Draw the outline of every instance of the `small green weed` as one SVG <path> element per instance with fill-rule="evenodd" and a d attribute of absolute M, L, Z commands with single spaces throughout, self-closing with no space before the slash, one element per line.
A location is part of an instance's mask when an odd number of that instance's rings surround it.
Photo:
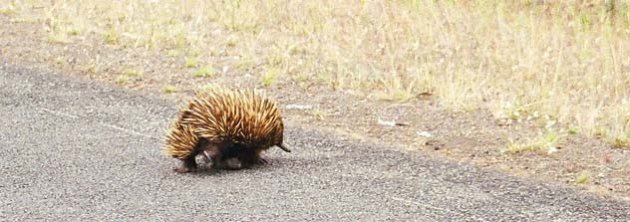
<path fill-rule="evenodd" d="M 205 66 L 196 70 L 193 74 L 194 77 L 211 77 L 215 75 L 216 74 L 216 70 L 211 66 Z"/>
<path fill-rule="evenodd" d="M 272 68 L 274 67 L 267 69 L 265 73 L 263 73 L 262 80 L 262 82 L 263 86 L 268 87 L 275 83 L 279 76 L 281 72 L 281 70 L 277 68 Z"/>
<path fill-rule="evenodd" d="M 130 80 L 129 76 L 125 75 L 119 75 L 114 79 L 115 83 L 119 85 L 123 85 L 127 84 Z"/>
<path fill-rule="evenodd" d="M 53 43 L 64 44 L 71 43 L 71 42 L 66 34 L 53 32 L 48 35 L 48 42 Z"/>
<path fill-rule="evenodd" d="M 617 136 L 611 143 L 613 148 L 621 149 L 626 148 L 630 148 L 630 138 L 629 138 L 622 136 Z"/>
<path fill-rule="evenodd" d="M 324 120 L 326 115 L 325 112 L 319 109 L 316 109 L 312 111 L 311 110 L 311 114 L 315 117 L 316 120 L 320 121 Z"/>
<path fill-rule="evenodd" d="M 120 37 L 119 33 L 112 29 L 109 29 L 104 35 L 104 42 L 107 44 L 115 45 L 119 43 Z"/>
<path fill-rule="evenodd" d="M 193 68 L 198 66 L 199 59 L 196 57 L 187 57 L 185 61 L 185 67 L 188 68 Z"/>
<path fill-rule="evenodd" d="M 585 172 L 583 172 L 579 174 L 576 178 L 576 183 L 579 184 L 585 184 L 589 182 L 589 175 Z"/>
<path fill-rule="evenodd" d="M 123 72 L 126 76 L 134 78 L 140 78 L 144 75 L 144 71 L 142 69 L 138 69 L 130 68 L 131 69 L 127 69 Z"/>
<path fill-rule="evenodd" d="M 167 85 L 163 88 L 163 92 L 169 94 L 173 93 L 177 91 L 177 88 L 175 86 L 171 85 Z"/>
<path fill-rule="evenodd" d="M 524 143 L 517 143 L 513 141 L 510 142 L 505 150 L 501 151 L 504 153 L 516 154 L 524 152 L 538 152 L 542 151 L 550 154 L 557 151 L 556 144 L 559 138 L 559 137 L 556 133 L 552 131 L 548 131 L 543 135 L 537 138 L 528 141 Z"/>

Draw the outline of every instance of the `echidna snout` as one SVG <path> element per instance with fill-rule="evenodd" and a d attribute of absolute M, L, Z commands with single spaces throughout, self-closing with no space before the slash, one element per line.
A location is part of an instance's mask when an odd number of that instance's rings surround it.
<path fill-rule="evenodd" d="M 276 145 L 284 151 L 287 152 L 291 152 L 291 150 L 284 144 L 278 144 L 280 145 Z"/>

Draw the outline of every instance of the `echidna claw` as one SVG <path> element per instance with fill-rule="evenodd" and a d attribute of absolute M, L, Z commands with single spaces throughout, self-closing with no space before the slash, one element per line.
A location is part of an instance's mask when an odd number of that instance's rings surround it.
<path fill-rule="evenodd" d="M 277 146 L 283 150 L 283 151 L 287 152 L 291 152 L 291 150 L 284 144 L 280 144 Z"/>
<path fill-rule="evenodd" d="M 265 160 L 267 159 L 259 158 L 256 162 L 257 164 L 264 165 L 269 164 L 269 161 Z"/>
<path fill-rule="evenodd" d="M 204 150 L 202 153 L 206 162 L 211 162 L 213 159 L 212 155 L 209 153 L 207 152 L 209 151 Z"/>
<path fill-rule="evenodd" d="M 172 170 L 178 173 L 188 173 L 193 172 L 196 170 L 185 167 L 178 167 L 176 168 L 175 168 Z"/>

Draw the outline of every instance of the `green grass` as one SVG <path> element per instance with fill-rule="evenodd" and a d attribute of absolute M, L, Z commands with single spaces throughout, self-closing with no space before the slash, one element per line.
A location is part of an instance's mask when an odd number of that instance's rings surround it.
<path fill-rule="evenodd" d="M 211 77 L 215 75 L 216 74 L 216 70 L 211 66 L 204 66 L 194 71 L 193 74 L 194 77 L 202 78 L 203 77 Z"/>
<path fill-rule="evenodd" d="M 63 66 L 67 65 L 67 58 L 64 56 L 58 56 L 53 59 L 53 60 L 56 65 Z"/>
<path fill-rule="evenodd" d="M 614 139 L 611 143 L 614 148 L 623 149 L 630 149 L 630 137 L 626 136 L 628 137 L 618 137 Z"/>
<path fill-rule="evenodd" d="M 319 121 L 323 121 L 326 117 L 326 113 L 323 110 L 319 109 L 315 109 L 310 112 L 313 117 L 317 120 Z"/>
<path fill-rule="evenodd" d="M 63 44 L 71 43 L 71 40 L 68 39 L 68 36 L 62 33 L 50 33 L 48 37 L 48 42 L 52 43 L 56 43 Z"/>
<path fill-rule="evenodd" d="M 136 68 L 130 68 L 123 71 L 123 72 L 126 76 L 134 78 L 140 78 L 144 75 L 144 71 L 142 69 Z"/>
<path fill-rule="evenodd" d="M 100 60 L 100 56 L 97 55 L 96 58 L 92 59 L 87 63 L 82 66 L 82 70 L 90 74 L 96 74 L 100 72 L 102 67 L 101 61 Z"/>
<path fill-rule="evenodd" d="M 236 68 L 241 71 L 245 71 L 250 69 L 254 67 L 255 65 L 255 61 L 253 57 L 249 55 L 245 55 L 247 56 L 242 56 L 236 64 Z"/>
<path fill-rule="evenodd" d="M 263 86 L 268 87 L 272 85 L 277 81 L 279 77 L 282 72 L 280 69 L 271 67 L 273 68 L 269 68 L 262 74 L 261 81 Z"/>
<path fill-rule="evenodd" d="M 585 184 L 589 182 L 590 178 L 587 172 L 581 172 L 581 173 L 577 175 L 576 180 L 575 180 L 577 184 Z"/>
<path fill-rule="evenodd" d="M 9 16 L 14 16 L 18 14 L 15 10 L 15 9 L 12 8 L 10 4 L 9 6 L 3 7 L 0 8 L 0 15 Z"/>
<path fill-rule="evenodd" d="M 501 152 L 512 154 L 516 154 L 526 152 L 537 152 L 542 153 L 551 154 L 557 151 L 556 145 L 559 138 L 558 134 L 552 131 L 549 131 L 544 134 L 538 137 L 521 143 L 513 141 L 510 142 L 505 150 Z"/>
<path fill-rule="evenodd" d="M 177 92 L 177 90 L 176 86 L 170 85 L 168 85 L 164 87 L 163 90 L 164 93 L 169 94 L 176 92 Z"/>
<path fill-rule="evenodd" d="M 185 67 L 188 68 L 193 68 L 198 66 L 199 60 L 197 57 L 187 57 L 185 61 Z"/>
<path fill-rule="evenodd" d="M 129 76 L 125 75 L 118 75 L 114 80 L 115 83 L 119 85 L 126 85 L 131 80 Z"/>
<path fill-rule="evenodd" d="M 109 29 L 104 33 L 103 38 L 105 43 L 113 45 L 119 44 L 120 40 L 120 36 L 118 32 L 117 32 L 113 29 Z"/>

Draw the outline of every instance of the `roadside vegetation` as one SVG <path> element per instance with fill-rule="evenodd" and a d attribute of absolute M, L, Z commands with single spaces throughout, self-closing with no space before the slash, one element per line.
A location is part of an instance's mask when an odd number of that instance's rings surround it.
<path fill-rule="evenodd" d="M 525 119 L 539 120 L 543 126 L 550 121 L 556 121 L 583 134 L 600 137 L 620 148 L 627 148 L 630 138 L 630 8 L 621 1 L 445 1 L 281 1 L 175 1 L 169 0 L 135 1 L 5 1 L 0 12 L 12 17 L 14 21 L 41 23 L 51 43 L 74 44 L 84 41 L 96 41 L 128 48 L 149 48 L 186 59 L 185 67 L 196 67 L 202 58 L 223 53 L 219 49 L 227 47 L 238 55 L 235 62 L 242 71 L 261 65 L 260 81 L 267 86 L 277 81 L 295 81 L 302 85 L 321 84 L 334 88 L 349 88 L 368 91 L 374 98 L 402 102 L 412 99 L 425 92 L 431 92 L 442 105 L 455 109 L 472 110 L 480 107 L 491 109 L 498 117 L 518 121 Z M 213 76 L 212 66 L 204 66 L 193 71 L 192 77 Z M 121 76 L 119 82 L 123 83 L 130 76 Z M 88 69 L 95 65 L 85 64 Z"/>

